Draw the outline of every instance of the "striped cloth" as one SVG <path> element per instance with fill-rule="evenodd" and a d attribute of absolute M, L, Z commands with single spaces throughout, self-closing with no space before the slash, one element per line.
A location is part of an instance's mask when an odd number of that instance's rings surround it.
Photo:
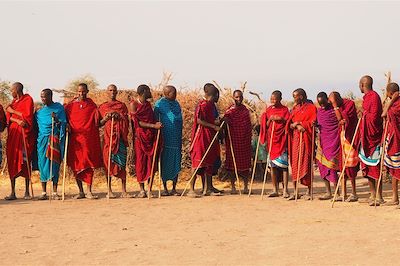
<path fill-rule="evenodd" d="M 373 153 L 368 157 L 365 154 L 364 150 L 362 146 L 360 147 L 359 156 L 360 159 L 365 165 L 370 166 L 376 166 L 379 164 L 380 160 L 380 147 L 378 144 L 375 149 Z"/>
<path fill-rule="evenodd" d="M 270 159 L 269 165 L 273 168 L 282 168 L 287 169 L 288 167 L 289 162 L 288 161 L 288 155 L 287 151 L 284 151 L 280 156 L 275 159 L 271 160 Z"/>
<path fill-rule="evenodd" d="M 346 139 L 345 135 L 345 131 L 341 131 L 341 142 L 343 149 L 344 154 L 343 163 L 348 155 L 349 156 L 348 158 L 345 166 L 348 167 L 355 167 L 358 165 L 359 161 L 358 153 L 357 150 L 352 147 L 350 142 Z"/>

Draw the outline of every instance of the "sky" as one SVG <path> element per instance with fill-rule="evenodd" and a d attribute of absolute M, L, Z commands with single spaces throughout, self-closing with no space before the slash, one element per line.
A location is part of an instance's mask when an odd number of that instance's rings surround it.
<path fill-rule="evenodd" d="M 222 86 L 236 88 L 246 80 L 248 89 L 262 93 L 263 98 L 268 99 L 271 92 L 276 89 L 282 90 L 284 99 L 291 100 L 291 92 L 299 86 L 307 90 L 309 98 L 314 99 L 318 92 L 336 90 L 344 93 L 352 90 L 359 97 L 358 80 L 367 73 L 373 77 L 376 89 L 384 87 L 386 81 L 384 72 L 391 70 L 394 81 L 400 76 L 400 37 L 398 33 L 400 2 L 304 2 L 300 1 L 288 2 L 232 2 L 228 1 L 214 2 L 110 2 L 62 2 L 62 1 L 0 2 L 0 80 L 21 81 L 37 102 L 42 88 L 64 88 L 69 81 L 85 74 L 92 74 L 103 89 L 112 82 L 121 88 L 135 88 L 141 83 L 159 84 L 163 71 L 173 72 L 172 85 L 188 88 L 201 87 L 207 82 L 215 80 Z"/>

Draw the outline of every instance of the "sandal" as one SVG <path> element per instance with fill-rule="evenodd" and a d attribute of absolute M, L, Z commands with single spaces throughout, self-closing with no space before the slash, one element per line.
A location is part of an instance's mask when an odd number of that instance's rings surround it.
<path fill-rule="evenodd" d="M 318 197 L 318 199 L 322 201 L 327 200 L 328 200 L 332 199 L 332 195 L 327 194 L 323 194 L 325 195 Z"/>
<path fill-rule="evenodd" d="M 57 193 L 53 193 L 52 198 L 54 200 L 60 200 L 61 198 Z"/>
<path fill-rule="evenodd" d="M 43 192 L 38 198 L 38 200 L 47 200 L 48 198 L 47 193 Z"/>
<path fill-rule="evenodd" d="M 273 192 L 269 194 L 268 193 L 267 197 L 279 197 L 279 193 L 277 192 Z"/>
<path fill-rule="evenodd" d="M 172 190 L 170 193 L 171 196 L 180 196 L 181 194 L 176 191 L 177 190 Z"/>
<path fill-rule="evenodd" d="M 97 195 L 93 195 L 91 192 L 87 192 L 89 193 L 86 193 L 86 198 L 89 199 L 98 199 L 98 196 Z"/>
<path fill-rule="evenodd" d="M 145 191 L 141 191 L 137 194 L 136 198 L 147 198 L 147 195 Z"/>
<path fill-rule="evenodd" d="M 383 206 L 395 206 L 399 205 L 399 201 L 395 201 L 391 200 L 383 204 Z"/>
<path fill-rule="evenodd" d="M 346 202 L 354 202 L 358 201 L 358 196 L 357 196 L 353 194 L 351 194 L 346 200 Z"/>
<path fill-rule="evenodd" d="M 194 198 L 198 198 L 202 196 L 198 194 L 194 191 L 189 191 L 186 195 L 187 197 Z"/>
<path fill-rule="evenodd" d="M 11 195 L 5 197 L 4 199 L 9 201 L 13 200 L 17 200 L 17 196 L 16 198 L 15 194 L 11 194 Z"/>
<path fill-rule="evenodd" d="M 121 193 L 120 199 L 121 198 L 134 198 L 134 196 L 130 194 L 125 192 L 126 193 Z"/>
<path fill-rule="evenodd" d="M 83 193 L 79 193 L 79 194 L 74 196 L 73 199 L 82 199 L 86 198 L 85 194 Z"/>
<path fill-rule="evenodd" d="M 166 196 L 170 196 L 170 192 L 169 194 L 168 191 L 163 190 L 165 191 L 161 192 L 161 196 L 166 197 Z"/>

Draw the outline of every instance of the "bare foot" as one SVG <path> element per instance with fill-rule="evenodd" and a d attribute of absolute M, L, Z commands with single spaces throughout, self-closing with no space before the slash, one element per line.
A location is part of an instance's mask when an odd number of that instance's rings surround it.
<path fill-rule="evenodd" d="M 202 196 L 198 194 L 194 191 L 193 190 L 189 191 L 186 195 L 188 197 L 193 198 L 197 198 Z"/>
<path fill-rule="evenodd" d="M 161 196 L 170 196 L 169 192 L 165 190 L 161 193 Z"/>

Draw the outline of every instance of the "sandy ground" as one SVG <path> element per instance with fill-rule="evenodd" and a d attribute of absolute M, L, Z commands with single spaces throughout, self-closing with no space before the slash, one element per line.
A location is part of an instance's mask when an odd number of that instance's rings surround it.
<path fill-rule="evenodd" d="M 251 197 L 234 195 L 196 199 L 173 197 L 166 197 L 159 199 L 120 199 L 108 200 L 104 198 L 106 190 L 104 186 L 98 186 L 95 191 L 102 192 L 100 200 L 75 200 L 69 199 L 64 202 L 58 201 L 29 201 L 19 200 L 11 202 L 0 200 L 0 264 L 5 265 L 87 265 L 100 264 L 125 265 L 129 264 L 142 265 L 287 265 L 365 265 L 373 264 L 396 265 L 400 256 L 400 235 L 398 231 L 400 212 L 392 207 L 382 207 L 374 208 L 360 203 L 337 203 L 332 210 L 329 202 L 315 200 L 311 202 L 300 200 L 296 203 L 277 198 L 261 200 L 259 194 Z M 7 180 L 2 180 L 0 192 L 1 198 L 8 193 Z M 365 180 L 358 179 L 362 197 L 367 197 Z M 316 181 L 316 193 L 322 193 L 322 183 Z M 22 180 L 19 180 L 18 196 L 23 196 Z M 71 186 L 68 191 L 72 194 L 76 192 L 75 186 Z M 256 184 L 256 193 L 260 192 L 260 184 Z M 219 187 L 227 187 L 227 184 L 221 183 Z M 35 188 L 39 189 L 39 184 L 35 183 Z M 114 188 L 119 191 L 117 182 Z M 272 187 L 269 183 L 267 192 Z"/>

